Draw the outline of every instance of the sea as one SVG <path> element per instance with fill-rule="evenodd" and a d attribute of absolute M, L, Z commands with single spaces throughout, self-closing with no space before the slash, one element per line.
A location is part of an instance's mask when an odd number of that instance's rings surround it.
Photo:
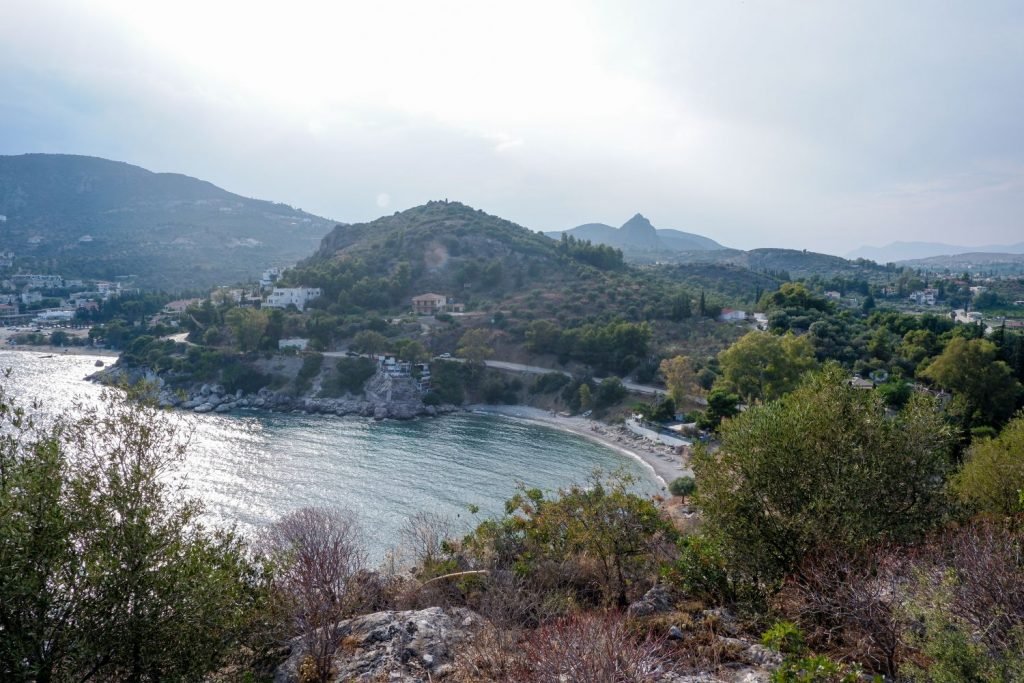
<path fill-rule="evenodd" d="M 356 516 L 372 558 L 383 561 L 400 543 L 402 528 L 414 513 L 425 511 L 449 518 L 454 533 L 463 534 L 485 519 L 503 514 L 504 503 L 521 485 L 553 492 L 574 483 L 585 483 L 590 472 L 624 470 L 635 477 L 637 493 L 657 493 L 657 485 L 649 471 L 633 459 L 607 447 L 543 425 L 504 416 L 464 413 L 406 421 L 374 421 L 368 418 L 241 411 L 233 414 L 169 413 L 178 427 L 191 433 L 187 456 L 174 476 L 185 494 L 204 502 L 206 523 L 233 527 L 252 538 L 283 514 L 305 506 L 343 507 Z M 111 364 L 114 358 L 0 350 L 0 368 L 11 371 L 0 383 L 21 405 L 38 404 L 33 410 L 43 419 L 75 409 L 75 402 L 98 402 L 102 387 L 83 379 L 97 370 L 96 360 Z"/>

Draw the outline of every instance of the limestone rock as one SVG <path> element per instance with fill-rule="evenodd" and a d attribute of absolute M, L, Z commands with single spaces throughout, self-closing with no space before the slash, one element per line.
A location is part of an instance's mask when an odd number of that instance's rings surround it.
<path fill-rule="evenodd" d="M 424 683 L 442 678 L 450 671 L 454 647 L 471 637 L 481 618 L 464 608 L 445 609 L 434 607 L 427 609 L 401 612 L 387 611 L 364 615 L 340 622 L 335 629 L 334 640 L 343 645 L 334 652 L 335 681 L 400 681 L 412 683 Z M 306 653 L 302 637 L 293 640 L 290 656 L 275 672 L 274 683 L 299 683 L 298 672 Z"/>
<path fill-rule="evenodd" d="M 628 606 L 628 614 L 633 617 L 639 617 L 648 616 L 652 614 L 664 613 L 672 610 L 672 603 L 671 596 L 668 589 L 663 585 L 659 583 L 653 586 L 642 598 Z"/>

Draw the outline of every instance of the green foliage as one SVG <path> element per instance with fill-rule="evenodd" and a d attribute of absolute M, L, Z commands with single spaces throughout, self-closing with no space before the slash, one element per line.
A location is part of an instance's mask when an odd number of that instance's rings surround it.
<path fill-rule="evenodd" d="M 627 396 L 627 391 L 621 379 L 613 376 L 604 379 L 598 385 L 593 400 L 593 407 L 597 409 L 605 409 L 618 403 Z"/>
<path fill-rule="evenodd" d="M 658 369 L 663 376 L 670 395 L 676 405 L 682 405 L 688 394 L 694 391 L 697 385 L 696 376 L 691 360 L 687 356 L 678 355 L 672 358 L 662 360 Z"/>
<path fill-rule="evenodd" d="M 572 236 L 563 233 L 558 246 L 558 253 L 573 259 L 593 266 L 602 270 L 613 270 L 625 268 L 622 251 L 607 245 L 599 244 L 595 245 L 587 240 L 580 240 Z"/>
<path fill-rule="evenodd" d="M 1020 413 L 1007 424 L 996 438 L 976 439 L 968 451 L 966 460 L 961 470 L 952 481 L 953 489 L 958 497 L 973 509 L 977 511 L 1009 516 L 1024 510 L 1020 503 L 1021 493 L 1024 489 L 1024 413 Z"/>
<path fill-rule="evenodd" d="M 489 404 L 515 404 L 519 402 L 518 393 L 522 388 L 522 382 L 516 378 L 508 378 L 504 373 L 496 372 L 487 372 L 480 389 L 484 401 Z"/>
<path fill-rule="evenodd" d="M 687 497 L 693 494 L 697 488 L 697 484 L 693 477 L 687 476 L 675 478 L 669 485 L 669 490 L 674 496 Z"/>
<path fill-rule="evenodd" d="M 697 424 L 699 428 L 712 431 L 717 430 L 723 419 L 737 415 L 739 411 L 739 396 L 721 388 L 715 388 L 707 395 L 708 408 L 697 418 Z"/>
<path fill-rule="evenodd" d="M 731 571 L 752 585 L 769 590 L 816 547 L 826 545 L 854 550 L 884 539 L 911 539 L 942 521 L 945 510 L 944 479 L 949 467 L 950 432 L 930 400 L 916 396 L 897 417 L 887 418 L 884 405 L 876 394 L 848 387 L 844 371 L 831 365 L 782 400 L 756 406 L 721 425 L 721 447 L 714 453 L 698 444 L 693 460 L 694 473 L 701 485 L 696 498 L 705 515 L 708 531 L 718 539 Z"/>
<path fill-rule="evenodd" d="M 999 425 L 1014 412 L 1021 389 L 1010 368 L 1005 362 L 997 359 L 997 348 L 992 342 L 982 339 L 966 339 L 958 336 L 951 340 L 941 354 L 917 372 L 919 376 L 932 381 L 944 388 L 961 395 L 967 400 L 972 421 L 990 425 Z"/>
<path fill-rule="evenodd" d="M 313 379 L 320 373 L 323 363 L 323 355 L 318 353 L 304 355 L 302 364 L 297 374 L 294 382 L 296 393 L 300 395 L 305 393 L 309 390 Z"/>
<path fill-rule="evenodd" d="M 483 523 L 463 541 L 463 548 L 473 562 L 495 569 L 510 569 L 538 584 L 564 584 L 564 577 L 575 574 L 577 581 L 583 581 L 574 600 L 592 601 L 596 592 L 600 603 L 624 606 L 643 586 L 657 567 L 657 546 L 675 535 L 672 527 L 662 519 L 654 503 L 629 492 L 632 479 L 622 474 L 606 478 L 595 475 L 586 486 L 574 485 L 550 499 L 538 490 L 522 489 L 506 503 L 506 516 L 500 520 Z"/>
<path fill-rule="evenodd" d="M 244 364 L 236 359 L 233 359 L 222 367 L 221 380 L 227 392 L 234 393 L 240 389 L 247 394 L 252 394 L 271 384 L 272 377 Z"/>
<path fill-rule="evenodd" d="M 768 648 L 785 655 L 798 655 L 804 652 L 806 648 L 803 634 L 797 625 L 792 622 L 783 620 L 777 622 L 761 635 L 761 644 Z"/>
<path fill-rule="evenodd" d="M 431 392 L 427 396 L 435 396 L 440 403 L 455 405 L 460 405 L 464 402 L 466 379 L 466 367 L 461 363 L 450 361 L 435 361 L 431 366 Z"/>
<path fill-rule="evenodd" d="M 832 306 L 825 298 L 815 296 L 801 283 L 786 282 L 782 284 L 777 291 L 766 293 L 759 303 L 762 310 L 769 311 L 776 309 L 812 309 L 826 312 L 831 310 Z"/>
<path fill-rule="evenodd" d="M 769 333 L 753 331 L 747 334 L 718 355 L 724 382 L 748 402 L 756 400 L 771 400 L 779 397 L 795 388 L 803 374 L 816 366 L 812 347 L 808 339 L 790 334 L 780 337 Z"/>
<path fill-rule="evenodd" d="M 483 329 L 475 328 L 466 331 L 459 340 L 459 345 L 456 353 L 470 363 L 478 365 L 493 355 L 493 349 L 489 346 L 491 333 Z"/>
<path fill-rule="evenodd" d="M 225 321 L 232 331 L 239 350 L 244 353 L 256 350 L 260 345 L 268 326 L 268 317 L 265 311 L 252 308 L 233 307 L 225 315 Z"/>
<path fill-rule="evenodd" d="M 926 599 L 919 595 L 907 607 L 908 616 L 916 626 L 908 634 L 908 644 L 918 650 L 923 658 L 901 667 L 900 673 L 909 681 L 925 683 L 959 683 L 963 681 L 977 681 L 985 683 L 1013 683 L 1024 679 L 1024 630 L 1019 625 L 1005 640 L 997 652 L 988 647 L 989 633 L 979 637 L 972 625 L 958 618 L 952 605 L 958 581 L 955 573 L 949 572 L 942 576 L 938 586 L 928 586 L 923 592 Z M 984 620 L 994 622 L 1003 619 L 1003 614 L 985 614 Z"/>
<path fill-rule="evenodd" d="M 0 679 L 16 681 L 67 680 L 198 680 L 223 665 L 225 658 L 244 636 L 264 595 L 261 575 L 234 534 L 207 531 L 198 523 L 199 505 L 193 501 L 182 502 L 179 490 L 166 482 L 165 471 L 182 457 L 182 441 L 159 411 L 107 394 L 101 407 L 77 406 L 76 417 L 63 416 L 49 430 L 34 426 L 4 396 L 0 396 L 0 418 L 5 422 L 0 447 L 0 622 Z"/>
<path fill-rule="evenodd" d="M 385 336 L 378 332 L 371 330 L 363 330 L 356 334 L 351 345 L 353 349 L 362 353 L 373 354 L 378 354 L 383 353 L 390 348 L 391 342 Z"/>
<path fill-rule="evenodd" d="M 357 395 L 361 393 L 367 380 L 376 373 L 376 364 L 368 358 L 361 357 L 338 359 L 333 372 L 324 382 L 320 395 L 324 397 L 337 397 L 349 393 Z"/>
<path fill-rule="evenodd" d="M 663 569 L 666 579 L 684 593 L 699 599 L 718 604 L 735 602 L 740 596 L 744 587 L 736 583 L 727 565 L 727 560 L 720 541 L 706 534 L 687 534 L 678 541 L 678 554 L 674 561 Z"/>
<path fill-rule="evenodd" d="M 903 408 L 912 396 L 912 387 L 908 382 L 897 379 L 885 383 L 876 387 L 876 390 L 884 402 L 889 406 L 895 408 Z"/>
<path fill-rule="evenodd" d="M 561 389 L 572 380 L 568 375 L 557 372 L 552 372 L 538 376 L 529 388 L 529 394 L 545 394 L 552 393 Z"/>
<path fill-rule="evenodd" d="M 593 405 L 592 391 L 589 385 L 585 383 L 580 383 L 577 393 L 577 398 L 579 409 L 585 410 L 589 410 Z"/>
<path fill-rule="evenodd" d="M 859 667 L 839 663 L 823 655 L 815 655 L 797 659 L 787 659 L 771 676 L 771 683 L 861 683 L 863 679 L 863 673 Z M 881 683 L 881 678 L 877 676 L 874 680 Z"/>

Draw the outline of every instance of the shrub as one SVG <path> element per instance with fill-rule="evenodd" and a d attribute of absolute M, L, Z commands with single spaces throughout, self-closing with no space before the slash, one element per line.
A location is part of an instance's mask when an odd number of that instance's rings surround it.
<path fill-rule="evenodd" d="M 320 396 L 329 397 L 343 396 L 345 393 L 358 394 L 362 393 L 366 381 L 376 373 L 376 366 L 372 360 L 362 357 L 342 358 L 337 361 L 334 373 L 325 380 Z"/>
<path fill-rule="evenodd" d="M 0 679 L 7 680 L 201 680 L 224 664 L 228 654 L 239 646 L 264 598 L 262 579 L 239 539 L 230 533 L 209 532 L 199 523 L 200 505 L 182 496 L 163 474 L 182 459 L 185 440 L 172 426 L 168 417 L 156 408 L 106 393 L 100 406 L 75 406 L 73 415 L 60 416 L 52 429 L 37 428 L 0 393 L 0 556 L 0 632 Z"/>
<path fill-rule="evenodd" d="M 855 665 L 847 665 L 833 661 L 825 656 L 817 655 L 798 659 L 786 660 L 771 676 L 771 683 L 862 683 L 862 674 L 860 668 Z"/>
<path fill-rule="evenodd" d="M 763 633 L 761 639 L 762 645 L 777 652 L 787 655 L 796 655 L 805 652 L 805 647 L 803 634 L 795 624 L 789 621 L 778 621 L 771 628 Z"/>
<path fill-rule="evenodd" d="M 944 477 L 949 467 L 951 433 L 933 403 L 924 397 L 915 397 L 904 411 L 891 419 L 878 395 L 851 388 L 841 367 L 831 366 L 779 401 L 756 406 L 721 425 L 721 446 L 714 454 L 698 444 L 692 464 L 701 486 L 696 499 L 704 513 L 708 532 L 717 538 L 731 571 L 768 593 L 812 551 L 825 545 L 855 551 L 883 539 L 914 539 L 942 521 L 946 510 Z"/>
<path fill-rule="evenodd" d="M 969 450 L 963 467 L 953 480 L 953 489 L 961 500 L 976 510 L 1003 515 L 1010 515 L 1024 510 L 1020 504 L 1020 496 L 1024 486 L 1024 413 L 1021 413 L 1004 427 L 1003 431 L 994 439 L 975 439 Z"/>
<path fill-rule="evenodd" d="M 552 393 L 561 389 L 572 380 L 570 377 L 562 373 L 552 372 L 538 376 L 531 385 L 529 389 L 529 394 L 543 394 Z"/>

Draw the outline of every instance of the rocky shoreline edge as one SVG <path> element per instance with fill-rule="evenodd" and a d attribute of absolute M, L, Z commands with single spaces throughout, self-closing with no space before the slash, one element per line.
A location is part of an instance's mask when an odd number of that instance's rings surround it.
<path fill-rule="evenodd" d="M 391 419 L 408 420 L 420 417 L 434 417 L 463 410 L 459 405 L 427 405 L 417 398 L 406 396 L 391 400 L 368 393 L 361 396 L 346 395 L 338 398 L 324 398 L 293 395 L 264 388 L 255 393 L 245 393 L 240 389 L 231 394 L 223 385 L 208 383 L 198 384 L 188 389 L 168 385 L 164 379 L 149 369 L 128 369 L 118 366 L 112 366 L 87 376 L 87 380 L 107 385 L 148 383 L 153 389 L 153 397 L 159 407 L 198 413 L 227 413 L 239 410 L 257 410 L 280 413 L 299 413 L 365 417 L 377 420 Z"/>

